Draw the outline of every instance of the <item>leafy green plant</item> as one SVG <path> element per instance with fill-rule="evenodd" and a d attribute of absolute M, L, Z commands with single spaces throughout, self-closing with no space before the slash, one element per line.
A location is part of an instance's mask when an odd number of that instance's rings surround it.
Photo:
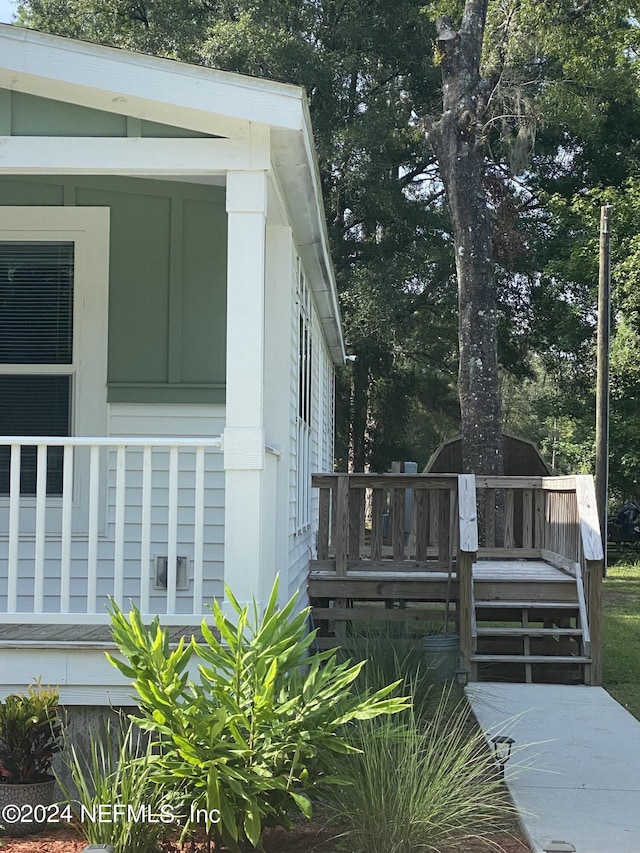
<path fill-rule="evenodd" d="M 65 799 L 78 819 L 78 827 L 89 844 L 111 844 L 117 853 L 152 853 L 157 850 L 157 843 L 174 816 L 168 797 L 150 782 L 152 751 L 149 744 L 143 745 L 133 726 L 117 725 L 114 737 L 112 724 L 107 719 L 102 734 L 90 731 L 88 753 L 81 751 L 71 744 L 65 762 L 72 784 L 68 784 L 61 775 L 56 774 L 57 782 Z"/>
<path fill-rule="evenodd" d="M 437 853 L 447 844 L 459 843 L 503 831 L 515 814 L 513 805 L 506 795 L 502 781 L 480 731 L 470 725 L 470 711 L 464 701 L 452 707 L 450 691 L 447 687 L 442 692 L 433 716 L 426 724 L 410 711 L 393 720 L 357 722 L 349 726 L 349 743 L 355 750 L 340 762 L 340 773 L 349 783 L 329 798 L 330 810 L 343 827 L 349 850 L 371 853 Z"/>
<path fill-rule="evenodd" d="M 20 784 L 47 781 L 51 779 L 51 766 L 54 755 L 63 748 L 63 722 L 60 715 L 58 691 L 38 684 L 29 687 L 26 694 L 10 694 L 4 701 L 0 701 L 0 784 Z"/>
<path fill-rule="evenodd" d="M 364 663 L 338 662 L 335 650 L 309 655 L 315 634 L 307 632 L 308 608 L 295 614 L 295 596 L 280 610 L 277 605 L 278 587 L 277 580 L 261 617 L 256 605 L 241 607 L 229 589 L 226 594 L 235 614 L 234 621 L 225 616 L 216 601 L 212 610 L 217 636 L 205 620 L 202 625 L 203 643 L 181 643 L 173 650 L 157 618 L 146 629 L 136 608 L 127 617 L 112 604 L 113 637 L 128 662 L 110 658 L 126 677 L 132 679 L 138 694 L 141 714 L 134 721 L 157 736 L 159 752 L 151 773 L 154 782 L 181 795 L 186 815 L 185 834 L 198 822 L 204 822 L 211 836 L 233 850 L 258 845 L 264 825 L 289 825 L 287 811 L 293 807 L 309 817 L 312 809 L 308 794 L 311 784 L 335 784 L 341 781 L 328 772 L 328 755 L 349 753 L 355 749 L 340 733 L 348 721 L 368 719 L 406 709 L 407 700 L 390 696 L 398 682 L 366 695 L 355 694 L 351 688 Z M 194 652 L 200 659 L 200 683 L 190 684 L 187 667 Z"/>

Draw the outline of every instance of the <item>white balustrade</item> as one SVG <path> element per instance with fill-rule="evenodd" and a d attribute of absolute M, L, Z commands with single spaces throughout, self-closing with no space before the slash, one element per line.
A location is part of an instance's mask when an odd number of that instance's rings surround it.
<path fill-rule="evenodd" d="M 214 594 L 222 593 L 223 489 L 222 438 L 0 437 L 0 621 L 65 622 L 107 622 L 106 606 L 110 598 L 126 609 L 131 601 L 145 614 L 162 614 L 167 624 L 198 624 Z M 156 578 L 156 557 L 167 557 L 166 588 Z M 185 585 L 178 576 L 178 557 L 187 557 L 189 570 Z"/>

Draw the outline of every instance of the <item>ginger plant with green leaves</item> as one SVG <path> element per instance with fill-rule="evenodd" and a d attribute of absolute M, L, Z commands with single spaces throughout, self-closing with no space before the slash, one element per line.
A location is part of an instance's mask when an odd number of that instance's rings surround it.
<path fill-rule="evenodd" d="M 328 756 L 355 751 L 344 734 L 347 723 L 398 712 L 408 707 L 408 699 L 391 695 L 399 682 L 362 695 L 351 688 L 365 663 L 338 662 L 335 649 L 311 654 L 315 633 L 307 630 L 309 608 L 296 612 L 296 596 L 279 609 L 277 579 L 262 615 L 256 604 L 241 606 L 227 587 L 226 593 L 235 617 L 226 617 L 217 601 L 213 606 L 213 628 L 204 620 L 201 627 L 203 642 L 181 640 L 173 650 L 157 616 L 146 628 L 137 609 L 132 609 L 128 617 L 113 603 L 111 610 L 113 637 L 126 662 L 110 656 L 111 662 L 133 683 L 139 698 L 140 715 L 133 721 L 155 735 L 158 748 L 151 775 L 155 783 L 181 798 L 185 836 L 204 818 L 211 838 L 235 851 L 259 846 L 263 827 L 271 825 L 289 826 L 288 811 L 297 809 L 309 818 L 312 810 L 309 794 L 312 787 L 340 784 L 344 781 L 332 773 Z M 195 654 L 199 659 L 199 681 L 191 681 L 188 667 Z"/>

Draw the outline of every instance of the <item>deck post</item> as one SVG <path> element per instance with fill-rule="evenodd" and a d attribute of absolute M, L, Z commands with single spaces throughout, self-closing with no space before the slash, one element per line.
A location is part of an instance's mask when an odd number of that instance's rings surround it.
<path fill-rule="evenodd" d="M 602 682 L 602 561 L 587 561 L 588 583 L 588 603 L 590 638 L 591 670 L 590 685 L 595 686 L 600 686 Z"/>
<path fill-rule="evenodd" d="M 470 670 L 473 647 L 472 625 L 473 603 L 473 588 L 472 567 L 477 555 L 478 543 L 477 509 L 475 479 L 474 474 L 463 474 L 458 476 L 459 538 L 457 561 L 457 569 L 459 585 L 460 663 L 462 668 Z"/>
<path fill-rule="evenodd" d="M 337 480 L 335 539 L 335 567 L 337 576 L 346 576 L 348 552 L 349 518 L 349 479 L 348 475 L 340 475 Z"/>
<path fill-rule="evenodd" d="M 601 656 L 602 636 L 602 580 L 604 557 L 593 477 L 585 475 L 576 475 L 575 482 L 578 516 L 588 585 L 588 616 L 590 635 L 591 673 L 590 681 L 591 685 L 600 685 L 602 678 L 602 660 Z"/>

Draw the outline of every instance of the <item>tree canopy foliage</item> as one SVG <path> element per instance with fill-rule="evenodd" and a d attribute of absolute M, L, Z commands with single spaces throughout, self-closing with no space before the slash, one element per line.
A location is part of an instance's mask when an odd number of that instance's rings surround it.
<path fill-rule="evenodd" d="M 313 118 L 327 217 L 348 343 L 360 359 L 339 378 L 339 464 L 385 470 L 393 458 L 413 458 L 424 464 L 436 444 L 459 428 L 457 320 L 457 295 L 451 223 L 436 155 L 424 136 L 423 122 L 443 115 L 443 50 L 437 36 L 437 22 L 447 16 L 454 34 L 460 26 L 465 0 L 97 0 L 22 0 L 20 22 L 42 30 L 299 84 L 307 89 Z M 488 0 L 480 61 L 482 126 L 473 128 L 482 156 L 482 185 L 491 219 L 492 258 L 504 419 L 507 427 L 537 440 L 561 469 L 589 468 L 593 452 L 593 400 L 598 210 L 605 200 L 614 204 L 616 278 L 612 421 L 613 481 L 622 494 L 635 490 L 638 477 L 634 445 L 639 377 L 633 354 L 640 332 L 637 278 L 640 232 L 635 223 L 639 187 L 638 4 L 611 0 Z"/>

